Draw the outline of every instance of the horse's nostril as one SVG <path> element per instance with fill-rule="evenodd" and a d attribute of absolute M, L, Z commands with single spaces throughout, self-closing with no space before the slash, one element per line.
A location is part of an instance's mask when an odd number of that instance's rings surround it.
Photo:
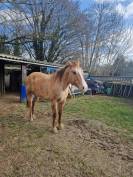
<path fill-rule="evenodd" d="M 84 87 L 83 85 L 83 89 L 84 91 Z"/>

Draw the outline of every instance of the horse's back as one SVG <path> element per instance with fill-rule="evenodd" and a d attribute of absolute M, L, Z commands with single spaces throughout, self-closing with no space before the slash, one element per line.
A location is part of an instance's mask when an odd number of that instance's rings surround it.
<path fill-rule="evenodd" d="M 39 72 L 35 72 L 31 73 L 28 77 L 27 75 L 26 82 L 26 88 L 27 92 L 34 92 L 39 88 L 40 88 L 43 83 L 45 82 L 46 83 L 48 79 L 49 81 L 49 76 L 50 75 Z"/>
<path fill-rule="evenodd" d="M 46 74 L 41 72 L 32 72 L 31 74 L 27 76 L 27 80 L 29 78 L 35 78 L 42 77 L 46 77 L 50 74 Z"/>
<path fill-rule="evenodd" d="M 46 74 L 39 72 L 33 72 L 35 73 L 31 73 L 28 77 L 27 75 L 26 84 L 26 88 L 27 94 L 32 94 L 38 97 L 40 97 L 52 100 L 54 99 L 58 99 L 63 100 L 67 98 L 69 88 L 67 88 L 64 90 L 62 90 L 61 82 L 60 81 L 55 79 L 55 75 L 53 74 Z"/>

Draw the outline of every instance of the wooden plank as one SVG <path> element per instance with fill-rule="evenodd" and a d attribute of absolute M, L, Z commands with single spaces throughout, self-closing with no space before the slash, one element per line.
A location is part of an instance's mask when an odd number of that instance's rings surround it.
<path fill-rule="evenodd" d="M 2 96 L 5 92 L 5 82 L 4 69 L 4 62 L 0 62 L 0 95 Z"/>

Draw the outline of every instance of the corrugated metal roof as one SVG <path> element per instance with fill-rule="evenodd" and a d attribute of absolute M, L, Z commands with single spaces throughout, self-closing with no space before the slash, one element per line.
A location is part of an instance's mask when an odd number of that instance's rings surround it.
<path fill-rule="evenodd" d="M 21 64 L 21 63 L 26 64 L 36 65 L 41 66 L 48 66 L 57 67 L 61 67 L 62 65 L 55 63 L 51 63 L 44 61 L 39 61 L 31 59 L 28 59 L 24 58 L 11 55 L 5 54 L 0 54 L 0 60 L 6 61 L 13 62 Z"/>

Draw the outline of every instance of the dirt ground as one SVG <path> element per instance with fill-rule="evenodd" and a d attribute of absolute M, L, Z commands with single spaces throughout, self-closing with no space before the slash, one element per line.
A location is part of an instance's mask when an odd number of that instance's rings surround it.
<path fill-rule="evenodd" d="M 79 117 L 65 117 L 63 118 L 65 126 L 63 130 L 59 131 L 58 134 L 53 134 L 51 130 L 51 112 L 45 105 L 45 103 L 38 103 L 39 109 L 37 106 L 37 118 L 31 123 L 24 119 L 25 109 L 25 105 L 19 103 L 19 98 L 10 96 L 8 94 L 8 99 L 5 97 L 0 99 L 0 135 L 1 133 L 0 142 L 0 177 L 71 177 L 133 177 L 133 141 L 119 135 L 119 132 L 115 131 L 98 121 L 94 120 L 89 120 Z"/>

